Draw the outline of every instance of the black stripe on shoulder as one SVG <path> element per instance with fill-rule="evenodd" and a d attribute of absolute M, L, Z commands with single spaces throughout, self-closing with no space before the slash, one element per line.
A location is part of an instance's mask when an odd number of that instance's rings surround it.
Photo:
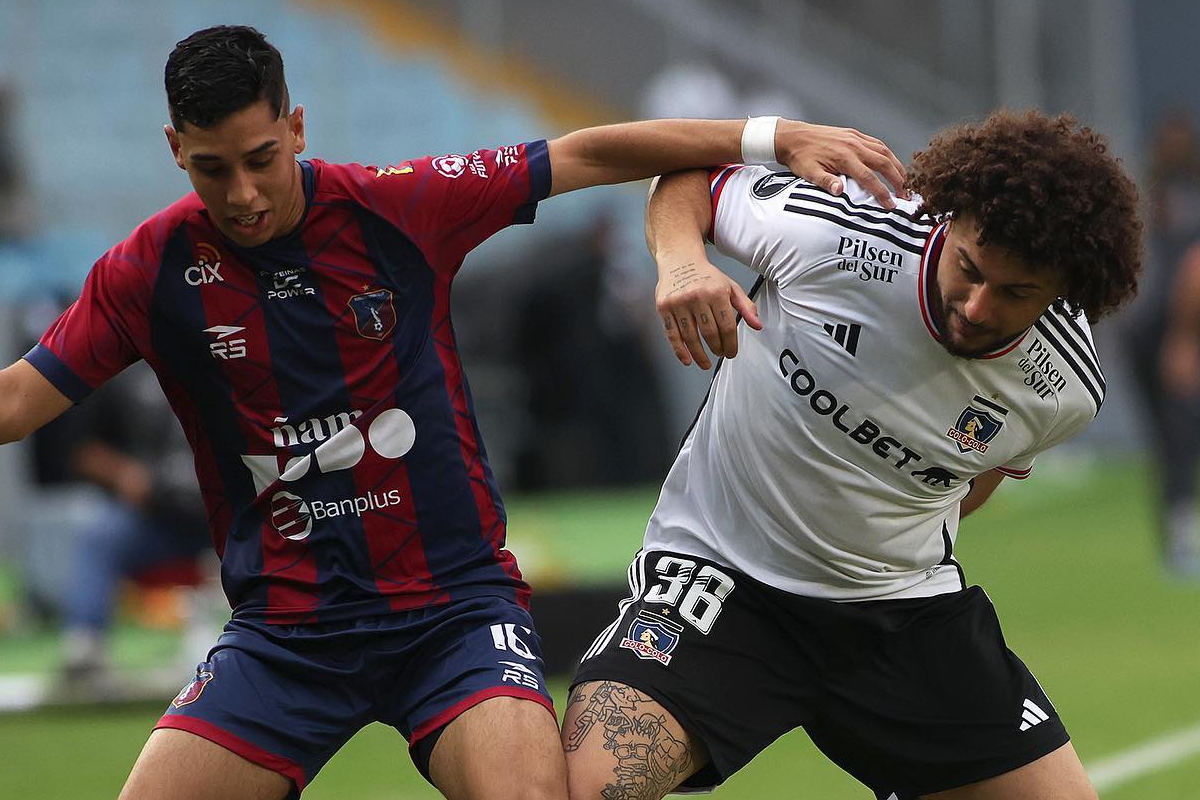
<path fill-rule="evenodd" d="M 908 212 L 899 208 L 887 209 L 874 204 L 867 204 L 855 203 L 843 194 L 835 197 L 845 205 L 853 208 L 874 211 L 900 217 L 908 220 L 914 224 L 932 227 L 934 224 L 927 215 L 915 212 Z M 824 197 L 829 198 L 834 197 L 823 189 L 802 178 L 795 188 L 819 194 Z"/>
<path fill-rule="evenodd" d="M 1049 312 L 1041 318 L 1059 332 L 1064 343 L 1070 347 L 1078 356 L 1085 367 L 1089 369 L 1093 377 L 1101 386 L 1105 386 L 1105 379 L 1099 363 L 1098 355 L 1078 319 L 1065 314 L 1053 306 Z"/>
<path fill-rule="evenodd" d="M 923 247 L 901 239 L 896 235 L 883 230 L 854 223 L 843 216 L 838 216 L 802 206 L 787 204 L 783 209 L 789 212 L 823 219 L 834 223 L 841 227 L 887 240 L 901 248 L 919 256 L 923 253 Z M 843 209 L 842 214 L 846 213 Z"/>
<path fill-rule="evenodd" d="M 1038 331 L 1055 345 L 1059 354 L 1076 375 L 1084 387 L 1092 397 L 1098 412 L 1103 401 L 1105 386 L 1103 381 L 1098 382 L 1091 374 L 1081 366 L 1076 357 L 1072 355 L 1072 348 L 1063 344 L 1061 335 L 1046 324 L 1046 316 L 1035 323 L 1035 327 Z"/>
<path fill-rule="evenodd" d="M 886 209 L 879 207 L 856 204 L 843 196 L 834 197 L 821 190 L 798 185 L 788 199 L 801 200 L 834 208 L 847 215 L 888 226 L 904 234 L 923 240 L 927 237 L 929 231 L 933 226 L 933 221 L 919 222 L 913 219 L 913 215 L 896 209 Z"/>

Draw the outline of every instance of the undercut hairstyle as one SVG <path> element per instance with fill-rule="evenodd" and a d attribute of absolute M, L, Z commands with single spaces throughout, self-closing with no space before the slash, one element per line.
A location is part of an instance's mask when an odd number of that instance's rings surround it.
<path fill-rule="evenodd" d="M 938 219 L 969 217 L 980 226 L 979 245 L 999 246 L 1020 258 L 1036 271 L 1051 271 L 1062 275 L 1064 289 L 1060 301 L 1096 320 L 1117 309 L 1136 293 L 1142 258 L 1142 223 L 1139 217 L 1137 189 L 1116 158 L 1108 153 L 1105 138 L 1066 114 L 1051 118 L 1036 111 L 999 111 L 978 124 L 957 125 L 938 134 L 926 149 L 915 154 L 909 174 L 911 188 L 923 198 L 918 212 Z"/>
<path fill-rule="evenodd" d="M 163 73 L 171 123 L 179 131 L 185 123 L 209 129 L 233 114 L 265 99 L 277 118 L 287 112 L 289 100 L 281 54 L 257 29 L 245 26 L 219 26 L 197 31 L 176 44 L 168 59 Z"/>

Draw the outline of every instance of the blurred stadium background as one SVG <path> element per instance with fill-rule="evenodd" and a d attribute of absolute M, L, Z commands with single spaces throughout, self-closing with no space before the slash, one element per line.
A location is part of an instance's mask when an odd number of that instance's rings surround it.
<path fill-rule="evenodd" d="M 882 137 L 905 159 L 945 124 L 1004 105 L 1069 111 L 1103 131 L 1139 180 L 1146 172 L 1154 126 L 1175 108 L 1200 123 L 1200 67 L 1193 56 L 1200 6 L 1188 0 L 913 0 L 887 4 L 865 0 L 264 0 L 0 0 L 0 350 L 5 364 L 20 356 L 77 289 L 93 259 L 148 215 L 189 189 L 163 142 L 162 64 L 173 43 L 199 27 L 221 23 L 255 24 L 284 52 L 293 101 L 307 106 L 309 156 L 377 163 L 551 136 L 585 125 L 649 116 L 736 116 L 771 112 L 856 127 Z M 535 610 L 558 667 L 560 704 L 570 660 L 612 609 L 666 464 L 702 393 L 708 376 L 675 366 L 654 319 L 652 266 L 641 242 L 642 185 L 591 190 L 547 202 L 533 228 L 504 232 L 471 256 L 457 286 L 456 323 L 492 463 L 509 502 L 511 545 L 538 591 Z M 1013 646 L 1033 667 L 1068 721 L 1080 752 L 1106 800 L 1191 799 L 1200 778 L 1200 584 L 1170 579 L 1160 567 L 1155 537 L 1154 476 L 1123 334 L 1140 309 L 1137 304 L 1096 331 L 1110 390 L 1100 419 L 1083 437 L 1042 458 L 1030 481 L 1006 487 L 964 527 L 960 548 L 969 579 L 989 588 Z M 72 545 L 96 504 L 95 492 L 79 485 L 39 486 L 32 442 L 0 449 L 0 798 L 113 798 L 150 727 L 220 624 L 221 602 L 207 589 L 129 585 L 113 636 L 113 661 L 144 690 L 64 697 L 54 689 L 61 656 L 57 625 Z M 439 796 L 417 777 L 395 732 L 373 725 L 353 740 L 305 794 L 315 798 L 430 798 Z M 794 733 L 716 793 L 722 798 L 869 796 Z M 1143 293 L 1160 292 L 1165 265 L 1151 257 Z M 545 384 L 574 389 L 548 403 Z M 578 349 L 566 360 L 556 343 Z"/>

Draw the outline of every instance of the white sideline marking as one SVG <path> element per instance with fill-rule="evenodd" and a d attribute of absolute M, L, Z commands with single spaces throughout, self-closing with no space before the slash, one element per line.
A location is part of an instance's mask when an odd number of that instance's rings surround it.
<path fill-rule="evenodd" d="M 1097 761 L 1087 766 L 1087 772 L 1097 792 L 1103 793 L 1142 775 L 1170 766 L 1200 752 L 1200 724 L 1156 738 L 1117 754 Z"/>

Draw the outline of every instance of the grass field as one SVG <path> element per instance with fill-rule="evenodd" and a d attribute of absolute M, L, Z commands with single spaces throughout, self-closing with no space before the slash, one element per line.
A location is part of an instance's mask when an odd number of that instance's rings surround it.
<path fill-rule="evenodd" d="M 988 506 L 966 522 L 957 549 L 969 581 L 984 585 L 998 608 L 1011 647 L 1030 664 L 1069 725 L 1080 754 L 1096 778 L 1104 800 L 1191 800 L 1200 785 L 1200 584 L 1173 583 L 1160 574 L 1153 546 L 1146 472 L 1138 462 L 1080 462 L 1046 459 L 1029 482 L 1002 486 Z M 104 709 L 68 710 L 0 716 L 0 799 L 85 800 L 115 796 L 161 704 Z M 573 581 L 620 577 L 654 499 L 652 492 L 513 499 L 509 504 L 513 546 L 537 582 L 558 573 Z M 415 774 L 398 734 L 378 725 L 362 730 L 304 793 L 309 800 L 414 800 L 441 797 Z M 717 800 L 780 798 L 832 800 L 868 800 L 870 793 L 823 760 L 800 731 L 785 737 L 715 793 Z M 0 641 L 0 671 L 18 669 L 46 657 L 19 643 Z M 1136 748 L 1169 737 L 1155 752 Z M 565 678 L 556 684 L 561 709 Z"/>

